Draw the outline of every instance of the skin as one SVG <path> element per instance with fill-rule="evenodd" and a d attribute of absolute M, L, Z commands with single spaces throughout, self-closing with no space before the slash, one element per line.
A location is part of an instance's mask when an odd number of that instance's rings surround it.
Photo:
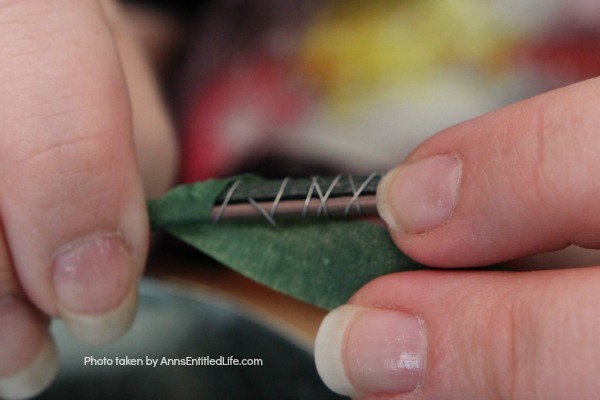
<path fill-rule="evenodd" d="M 406 216 L 399 214 L 388 215 L 391 236 L 399 248 L 418 261 L 445 269 L 470 267 L 513 260 L 513 264 L 545 269 L 547 257 L 520 263 L 514 259 L 565 248 L 570 245 L 600 249 L 600 184 L 598 126 L 600 122 L 600 79 L 592 79 L 529 99 L 450 128 L 432 137 L 416 149 L 402 165 L 408 165 L 433 156 L 448 154 L 459 158 L 462 165 L 455 207 L 449 218 L 437 226 L 411 232 L 402 228 Z M 391 310 L 417 316 L 422 322 L 427 336 L 426 367 L 418 388 L 410 393 L 364 396 L 370 399 L 533 399 L 596 398 L 600 387 L 597 377 L 600 372 L 600 314 L 596 311 L 600 300 L 600 267 L 560 269 L 571 265 L 568 257 L 562 257 L 557 269 L 522 272 L 419 271 L 385 276 L 363 287 L 348 303 L 372 310 Z M 393 197 L 379 199 L 383 205 L 395 201 Z"/>
<path fill-rule="evenodd" d="M 136 307 L 121 307 L 126 303 L 135 305 L 135 282 L 142 272 L 148 247 L 149 230 L 144 198 L 158 196 L 172 184 L 176 176 L 178 155 L 173 129 L 158 91 L 155 78 L 139 45 L 133 40 L 117 3 L 97 0 L 0 0 L 0 60 L 0 171 L 0 222 L 0 380 L 27 369 L 47 342 L 49 318 L 62 317 L 72 321 L 70 327 L 83 328 L 78 337 L 84 341 L 96 341 L 82 322 L 84 317 L 93 322 L 110 313 L 122 315 L 113 325 L 107 324 L 105 339 L 120 335 L 126 328 Z"/>

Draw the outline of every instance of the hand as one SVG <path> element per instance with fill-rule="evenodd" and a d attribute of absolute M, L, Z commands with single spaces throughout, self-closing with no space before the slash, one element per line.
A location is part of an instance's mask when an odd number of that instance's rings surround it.
<path fill-rule="evenodd" d="M 60 317 L 75 336 L 87 343 L 100 343 L 112 340 L 125 332 L 131 324 L 136 304 L 136 282 L 144 266 L 148 244 L 148 224 L 144 197 L 158 194 L 172 182 L 176 167 L 176 155 L 172 129 L 143 56 L 128 35 L 116 5 L 109 1 L 32 0 L 28 1 L 0 0 L 0 221 L 0 397 L 19 398 L 35 395 L 50 382 L 56 370 L 56 352 L 47 328 L 49 317 Z M 142 178 L 153 185 L 143 186 Z"/>
<path fill-rule="evenodd" d="M 406 272 L 382 277 L 365 286 L 345 305 L 328 314 L 317 337 L 316 356 L 318 369 L 325 382 L 337 392 L 373 399 L 596 399 L 600 390 L 600 267 L 523 272 L 443 271 Z M 400 167 L 389 173 L 381 184 L 378 196 L 378 207 L 397 245 L 412 258 L 433 266 L 449 268 L 492 264 L 575 245 L 588 248 L 600 248 L 600 112 L 600 79 L 594 79 L 535 97 L 448 129 L 422 144 Z"/>

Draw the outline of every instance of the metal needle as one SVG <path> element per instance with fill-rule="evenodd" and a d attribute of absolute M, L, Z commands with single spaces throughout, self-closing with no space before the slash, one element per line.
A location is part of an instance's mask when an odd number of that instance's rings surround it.
<path fill-rule="evenodd" d="M 367 176 L 340 175 L 333 177 L 313 177 L 309 178 L 257 181 L 236 181 L 220 195 L 212 211 L 211 217 L 214 223 L 224 220 L 232 220 L 264 218 L 274 225 L 276 220 L 280 218 L 350 218 L 374 214 L 376 210 L 375 196 L 377 187 L 382 174 L 375 173 Z"/>

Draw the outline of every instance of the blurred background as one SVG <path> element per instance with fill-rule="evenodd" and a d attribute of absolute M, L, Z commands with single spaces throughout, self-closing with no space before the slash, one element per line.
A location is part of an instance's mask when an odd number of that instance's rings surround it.
<path fill-rule="evenodd" d="M 317 170 L 360 172 L 383 171 L 400 162 L 420 141 L 446 127 L 531 95 L 597 75 L 600 69 L 600 5 L 592 0 L 349 0 L 299 0 L 149 1 L 126 1 L 133 20 L 146 18 L 146 30 L 138 30 L 160 71 L 181 137 L 184 160 L 181 179 L 190 181 L 257 169 L 269 175 L 304 174 Z"/>
<path fill-rule="evenodd" d="M 400 163 L 418 143 L 444 128 L 527 97 L 600 74 L 600 2 L 593 0 L 285 0 L 232 0 L 210 1 L 178 0 L 123 0 L 134 34 L 141 40 L 157 73 L 179 133 L 183 158 L 180 181 L 187 182 L 251 171 L 269 177 L 384 171 Z M 271 354 L 276 342 L 287 342 L 291 347 L 278 349 L 273 360 L 299 362 L 290 370 L 272 360 L 271 369 L 256 370 L 254 375 L 241 375 L 226 369 L 217 370 L 220 377 L 205 375 L 189 378 L 200 382 L 205 396 L 178 393 L 179 398 L 219 398 L 225 387 L 238 388 L 230 398 L 335 398 L 318 380 L 310 354 L 314 335 L 325 312 L 283 296 L 233 273 L 175 241 L 163 238 L 153 249 L 148 274 L 194 291 L 208 297 L 233 301 L 227 308 L 192 307 L 184 320 L 199 318 L 214 329 L 187 339 L 166 352 L 225 351 L 231 343 L 243 343 L 256 356 Z M 141 319 L 184 329 L 180 322 L 152 318 L 158 285 L 147 292 Z M 161 308 L 174 301 L 180 311 L 189 306 L 160 294 Z M 138 370 L 133 382 L 157 382 Z M 163 335 L 155 339 L 166 346 L 178 335 Z M 215 326 L 207 315 L 234 323 Z M 144 329 L 135 328 L 133 335 L 144 334 Z M 252 324 L 250 337 L 248 327 L 238 321 Z M 209 347 L 195 347 L 200 342 Z"/>

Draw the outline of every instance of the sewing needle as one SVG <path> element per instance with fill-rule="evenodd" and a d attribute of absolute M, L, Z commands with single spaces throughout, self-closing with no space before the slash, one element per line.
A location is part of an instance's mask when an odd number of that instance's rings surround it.
<path fill-rule="evenodd" d="M 375 197 L 377 186 L 381 178 L 382 173 L 374 173 L 369 175 L 338 175 L 333 177 L 287 178 L 282 180 L 246 181 L 241 179 L 233 182 L 218 198 L 211 214 L 211 220 L 216 223 L 220 221 L 263 218 L 275 225 L 278 218 L 355 218 L 374 214 L 377 210 Z"/>

